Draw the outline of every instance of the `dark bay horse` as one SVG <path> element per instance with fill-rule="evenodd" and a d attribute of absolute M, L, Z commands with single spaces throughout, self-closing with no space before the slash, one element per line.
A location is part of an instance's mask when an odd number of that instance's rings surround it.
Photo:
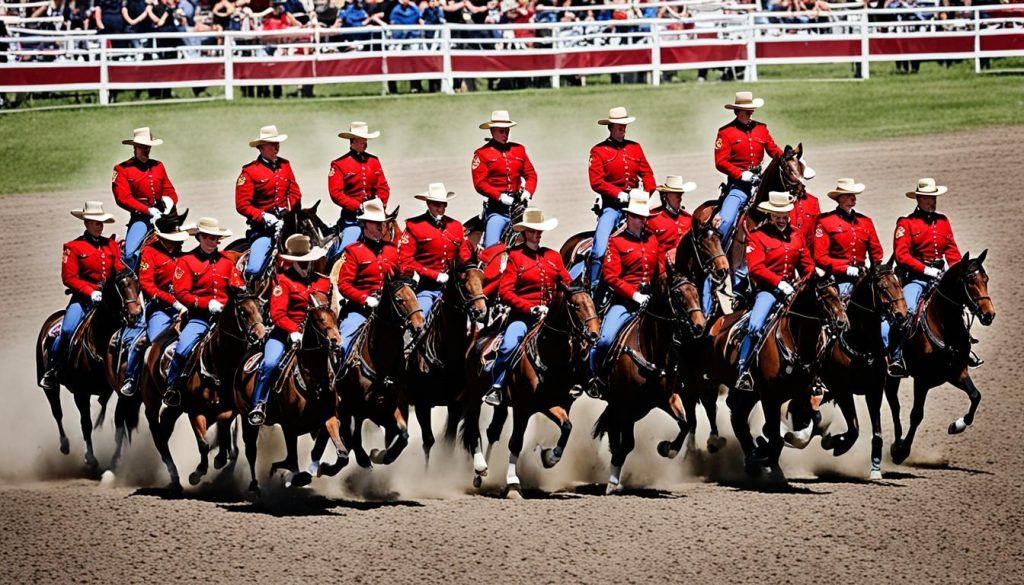
<path fill-rule="evenodd" d="M 436 406 L 448 407 L 448 419 L 446 437 L 450 443 L 454 441 L 461 414 L 461 406 L 458 400 L 464 386 L 466 356 L 487 315 L 486 297 L 483 292 L 483 269 L 475 261 L 454 267 L 453 274 L 439 299 L 434 303 L 431 316 L 422 336 L 417 340 L 407 361 L 406 379 L 416 383 L 410 385 L 409 393 L 421 430 L 426 464 L 429 465 L 430 453 L 435 440 L 431 422 L 431 409 Z"/>
<path fill-rule="evenodd" d="M 102 286 L 103 300 L 85 315 L 71 339 L 64 340 L 63 364 L 59 364 L 57 385 L 51 389 L 43 389 L 58 427 L 61 453 L 68 454 L 70 447 L 63 426 L 60 399 L 60 385 L 66 386 L 71 392 L 80 415 L 80 422 L 85 444 L 85 464 L 91 468 L 99 467 L 93 449 L 92 433 L 94 425 L 91 416 L 91 396 L 97 396 L 102 409 L 96 420 L 95 427 L 102 424 L 108 401 L 115 390 L 107 376 L 107 347 L 114 333 L 126 322 L 135 322 L 142 318 L 139 281 L 131 270 L 125 269 L 111 276 Z M 36 352 L 37 378 L 41 380 L 47 368 L 48 360 L 54 339 L 59 332 L 64 316 L 64 309 L 49 316 L 44 322 L 37 339 Z"/>
<path fill-rule="evenodd" d="M 900 378 L 887 378 L 885 391 L 893 418 L 895 441 L 891 449 L 893 461 L 899 465 L 908 457 L 918 428 L 923 419 L 928 390 L 947 382 L 966 393 L 970 401 L 968 413 L 949 424 L 948 434 L 960 434 L 972 423 L 982 396 L 969 374 L 968 363 L 973 340 L 970 330 L 975 318 L 984 326 L 991 325 L 996 315 L 993 302 L 988 292 L 989 277 L 983 265 L 987 253 L 986 249 L 976 258 L 971 258 L 969 253 L 947 271 L 935 285 L 923 294 L 917 312 L 917 317 L 904 345 L 903 355 L 914 383 L 914 400 L 907 435 L 903 438 L 898 395 Z"/>
<path fill-rule="evenodd" d="M 229 287 L 228 301 L 222 313 L 204 338 L 199 341 L 181 371 L 181 403 L 161 409 L 167 369 L 177 340 L 177 333 L 172 327 L 153 341 L 147 353 L 140 382 L 145 412 L 153 440 L 170 476 L 169 488 L 173 493 L 182 491 L 178 471 L 170 452 L 168 443 L 176 421 L 183 414 L 187 414 L 195 436 L 200 457 L 199 465 L 188 477 L 190 485 L 197 485 L 208 470 L 208 455 L 211 447 L 206 438 L 209 422 L 216 423 L 219 450 L 214 464 L 219 469 L 238 456 L 231 438 L 230 425 L 237 413 L 233 388 L 236 372 L 248 350 L 261 341 L 266 334 L 260 301 L 250 292 Z"/>
<path fill-rule="evenodd" d="M 664 457 L 675 456 L 670 451 L 679 449 L 690 430 L 680 393 L 679 351 L 683 340 L 693 340 L 703 335 L 706 324 L 697 287 L 691 280 L 670 269 L 653 282 L 653 293 L 649 303 L 639 309 L 635 318 L 624 325 L 623 330 L 602 359 L 609 366 L 608 385 L 603 395 L 607 404 L 594 426 L 593 435 L 596 439 L 608 434 L 611 454 L 611 471 L 606 493 L 621 491 L 621 475 L 624 462 L 635 445 L 634 428 L 636 423 L 656 407 L 673 417 L 680 431 L 674 440 L 661 442 L 657 448 Z"/>
<path fill-rule="evenodd" d="M 865 395 L 872 427 L 871 479 L 880 479 L 882 450 L 881 407 L 886 376 L 887 364 L 880 333 L 881 321 L 886 319 L 896 327 L 902 327 L 907 317 L 907 309 L 899 279 L 893 269 L 893 259 L 886 263 L 876 265 L 863 271 L 860 277 L 853 285 L 846 307 L 850 328 L 837 337 L 821 367 L 820 378 L 827 388 L 832 399 L 842 412 L 848 429 L 842 434 L 825 434 L 822 439 L 822 447 L 838 456 L 848 452 L 858 438 L 859 428 L 853 397 L 857 393 Z"/>
<path fill-rule="evenodd" d="M 560 435 L 555 447 L 542 449 L 541 460 L 545 468 L 551 468 L 560 461 L 572 429 L 569 413 L 574 398 L 571 393 L 572 386 L 586 384 L 588 373 L 588 354 L 600 331 L 600 320 L 587 288 L 575 283 L 569 286 L 559 285 L 551 299 L 547 315 L 537 321 L 524 338 L 518 355 L 508 364 L 506 402 L 512 403 L 513 427 L 509 443 L 510 452 L 507 478 L 507 495 L 514 498 L 521 495 L 517 467 L 528 422 L 533 413 L 541 413 L 560 427 Z M 466 366 L 467 381 L 462 396 L 463 411 L 461 433 L 463 445 L 474 457 L 474 485 L 479 488 L 488 471 L 487 464 L 493 444 L 498 440 L 508 415 L 507 404 L 497 407 L 487 432 L 489 443 L 486 456 L 482 453 L 479 422 L 482 395 L 491 384 L 491 373 L 483 369 L 481 352 L 491 345 L 491 336 L 473 344 L 468 356 Z"/>
<path fill-rule="evenodd" d="M 347 464 L 347 449 L 341 436 L 340 424 L 337 415 L 338 398 L 334 388 L 334 377 L 340 352 L 341 337 L 338 327 L 338 319 L 325 295 L 315 293 L 310 295 L 310 302 L 305 320 L 302 341 L 298 347 L 289 349 L 282 358 L 276 377 L 272 379 L 269 397 L 266 425 L 280 424 L 284 435 L 287 452 L 285 459 L 271 464 L 271 474 L 281 468 L 289 473 L 286 483 L 299 484 L 308 482 L 309 474 L 298 474 L 297 439 L 304 434 L 325 431 L 333 442 L 339 454 L 338 469 Z M 237 371 L 234 386 L 235 407 L 238 412 L 245 412 L 250 408 L 262 354 L 258 352 L 251 355 Z M 245 423 L 242 434 L 251 475 L 250 492 L 259 494 L 259 484 L 256 476 L 257 444 L 261 428 Z"/>

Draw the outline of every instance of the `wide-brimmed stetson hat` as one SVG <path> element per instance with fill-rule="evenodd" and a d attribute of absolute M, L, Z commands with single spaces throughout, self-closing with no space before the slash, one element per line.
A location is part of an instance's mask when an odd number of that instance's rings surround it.
<path fill-rule="evenodd" d="M 259 134 L 259 138 L 256 139 L 249 142 L 249 147 L 257 147 L 264 144 L 273 143 L 279 143 L 284 141 L 288 138 L 288 134 L 280 134 L 275 125 L 268 125 L 260 128 Z"/>
<path fill-rule="evenodd" d="M 539 231 L 548 231 L 554 229 L 558 224 L 557 218 L 546 218 L 542 210 L 535 207 L 530 207 L 525 210 L 521 221 L 513 225 L 514 231 L 522 231 L 528 229 Z"/>
<path fill-rule="evenodd" d="M 282 253 L 278 256 L 283 260 L 295 262 L 310 262 L 322 258 L 327 254 L 324 248 L 312 246 L 311 242 L 309 237 L 303 234 L 293 234 L 286 239 L 285 244 L 285 253 Z"/>
<path fill-rule="evenodd" d="M 625 125 L 634 122 L 636 118 L 628 115 L 626 108 L 621 106 L 611 108 L 607 118 L 598 120 L 597 124 L 601 125 L 620 124 Z"/>
<path fill-rule="evenodd" d="M 735 93 L 734 102 L 723 105 L 725 109 L 734 110 L 753 110 L 762 107 L 765 103 L 763 99 L 759 98 L 754 98 L 752 92 L 746 91 L 740 91 Z"/>
<path fill-rule="evenodd" d="M 674 175 L 667 175 L 664 183 L 657 186 L 657 191 L 662 192 L 683 193 L 687 193 L 695 190 L 697 187 L 696 183 L 691 181 L 687 182 L 684 182 L 682 176 Z"/>
<path fill-rule="evenodd" d="M 163 144 L 163 140 L 161 139 L 154 138 L 149 127 L 141 127 L 133 130 L 133 135 L 131 139 L 122 140 L 122 144 L 129 145 L 152 146 L 157 146 Z"/>
<path fill-rule="evenodd" d="M 650 203 L 649 194 L 645 191 L 641 189 L 634 189 L 629 192 L 629 201 L 627 207 L 622 210 L 625 213 L 643 217 L 650 217 Z"/>
<path fill-rule="evenodd" d="M 221 228 L 217 219 L 208 217 L 201 217 L 198 221 L 194 229 L 194 233 L 199 234 L 203 234 L 215 236 L 222 238 L 228 237 L 232 235 L 231 229 Z"/>
<path fill-rule="evenodd" d="M 378 198 L 374 198 L 366 201 L 362 204 L 362 209 L 357 215 L 357 220 L 362 221 L 384 222 L 388 220 L 383 201 Z"/>
<path fill-rule="evenodd" d="M 946 186 L 936 185 L 934 178 L 923 178 L 918 181 L 917 189 L 915 191 L 907 192 L 906 195 L 909 198 L 914 199 L 918 196 L 938 196 L 947 192 L 948 190 Z"/>
<path fill-rule="evenodd" d="M 341 132 L 338 136 L 344 139 L 362 138 L 368 140 L 378 138 L 380 135 L 380 131 L 370 132 L 368 124 L 365 122 L 355 121 L 350 123 L 350 127 L 348 131 Z"/>
<path fill-rule="evenodd" d="M 860 183 L 856 183 L 853 178 L 841 178 L 837 180 L 837 184 L 835 188 L 827 193 L 828 198 L 835 200 L 841 195 L 848 194 L 861 194 L 865 189 L 865 185 Z"/>
<path fill-rule="evenodd" d="M 490 120 L 479 125 L 479 129 L 502 128 L 510 128 L 517 125 L 517 122 L 511 120 L 509 112 L 502 110 L 492 111 Z"/>
<path fill-rule="evenodd" d="M 773 191 L 769 193 L 769 199 L 758 204 L 758 209 L 768 213 L 782 214 L 787 213 L 794 208 L 793 197 L 787 192 L 781 192 Z"/>
<path fill-rule="evenodd" d="M 79 219 L 97 221 L 104 223 L 113 223 L 115 220 L 114 216 L 104 211 L 102 202 L 98 201 L 86 201 L 82 209 L 74 209 L 70 211 L 71 215 Z"/>
<path fill-rule="evenodd" d="M 453 191 L 448 191 L 444 184 L 440 182 L 435 183 L 430 183 L 426 192 L 414 195 L 414 198 L 419 200 L 446 203 L 457 195 Z"/>
<path fill-rule="evenodd" d="M 160 238 L 172 242 L 184 242 L 190 235 L 194 235 L 195 231 L 195 225 L 185 226 L 181 226 L 188 214 L 187 209 L 179 215 L 174 207 L 173 208 L 154 222 L 154 234 Z"/>

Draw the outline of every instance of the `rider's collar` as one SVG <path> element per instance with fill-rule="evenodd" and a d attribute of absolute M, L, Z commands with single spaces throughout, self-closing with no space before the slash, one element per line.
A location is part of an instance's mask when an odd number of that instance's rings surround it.
<path fill-rule="evenodd" d="M 664 206 L 664 210 L 670 215 L 674 217 L 674 218 L 679 216 L 684 208 L 685 207 L 681 204 L 677 209 L 673 209 L 667 202 Z"/>
<path fill-rule="evenodd" d="M 267 159 L 262 155 L 258 155 L 257 160 L 262 164 L 273 170 L 275 170 L 281 166 L 279 161 L 273 162 Z"/>
<path fill-rule="evenodd" d="M 642 235 L 643 231 L 642 229 L 640 233 L 636 233 L 626 228 L 624 231 L 624 233 L 629 235 L 633 237 L 638 240 L 642 239 Z"/>
<path fill-rule="evenodd" d="M 350 149 L 350 156 L 360 163 L 365 162 L 369 158 L 367 152 L 358 152 L 354 149 Z"/>
<path fill-rule="evenodd" d="M 838 216 L 844 219 L 848 222 L 853 223 L 856 221 L 856 213 L 855 209 L 851 209 L 848 213 L 841 208 L 837 206 L 836 212 Z"/>
<path fill-rule="evenodd" d="M 147 169 L 155 165 L 154 161 L 151 158 L 144 162 L 133 155 L 132 160 L 135 165 L 142 168 Z"/>
<path fill-rule="evenodd" d="M 103 244 L 106 239 L 104 236 L 95 237 L 90 234 L 86 231 L 83 235 L 84 239 L 89 243 L 97 247 Z"/>
<path fill-rule="evenodd" d="M 429 211 L 428 210 L 427 214 L 429 218 L 437 227 L 441 227 L 443 224 L 445 216 L 444 214 L 436 216 Z"/>
<path fill-rule="evenodd" d="M 309 280 L 312 273 L 311 268 L 307 270 L 303 275 L 293 263 L 286 271 L 286 272 L 292 279 L 304 282 Z"/>
<path fill-rule="evenodd" d="M 383 239 L 378 240 L 374 240 L 370 238 L 363 236 L 361 239 L 366 246 L 376 253 L 380 251 L 383 247 L 384 243 Z"/>
<path fill-rule="evenodd" d="M 747 123 L 743 123 L 737 118 L 733 120 L 733 125 L 738 128 L 745 131 L 750 131 L 756 126 L 757 122 L 752 119 Z"/>
<path fill-rule="evenodd" d="M 923 219 L 929 223 L 934 223 L 937 218 L 937 212 L 927 212 L 923 210 L 918 206 L 915 210 L 913 215 L 915 215 Z"/>
<path fill-rule="evenodd" d="M 792 225 L 788 225 L 784 230 L 780 230 L 774 223 L 768 223 L 767 229 L 774 231 L 777 236 L 782 239 L 789 242 L 791 235 L 794 231 Z"/>
<path fill-rule="evenodd" d="M 196 257 L 200 260 L 204 261 L 216 259 L 220 254 L 220 250 L 214 250 L 213 252 L 209 253 L 204 252 L 201 247 L 196 249 L 194 253 Z"/>
<path fill-rule="evenodd" d="M 494 148 L 500 151 L 508 150 L 511 146 L 510 142 L 501 143 L 493 138 L 488 139 L 488 144 Z"/>

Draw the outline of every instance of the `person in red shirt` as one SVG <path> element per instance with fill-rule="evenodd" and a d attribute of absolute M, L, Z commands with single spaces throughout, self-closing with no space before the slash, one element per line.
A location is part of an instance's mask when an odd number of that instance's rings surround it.
<path fill-rule="evenodd" d="M 828 197 L 837 202 L 837 209 L 820 216 L 814 232 L 812 248 L 815 264 L 836 276 L 841 295 L 847 297 L 852 290 L 854 283 L 865 269 L 869 258 L 872 266 L 882 263 L 883 251 L 872 220 L 854 210 L 858 195 L 864 191 L 864 185 L 856 182 L 851 178 L 838 179 L 836 188 L 828 193 Z"/>
<path fill-rule="evenodd" d="M 363 209 L 357 217 L 363 229 L 361 238 L 344 249 L 337 262 L 338 270 L 337 288 L 344 301 L 339 314 L 339 330 L 347 357 L 359 326 L 366 321 L 369 312 L 378 306 L 385 279 L 399 270 L 398 247 L 383 238 L 383 225 L 387 218 L 383 202 L 378 199 L 371 199 L 363 204 Z"/>
<path fill-rule="evenodd" d="M 124 242 L 124 262 L 134 270 L 138 267 L 139 253 L 142 243 L 152 226 L 152 222 L 173 209 L 177 203 L 178 197 L 164 166 L 160 161 L 149 158 L 151 147 L 161 145 L 163 141 L 152 136 L 149 127 L 134 129 L 132 138 L 123 140 L 122 144 L 133 146 L 133 157 L 114 166 L 112 180 L 112 190 L 116 204 L 131 214 Z"/>
<path fill-rule="evenodd" d="M 667 260 L 669 252 L 675 250 L 682 239 L 690 230 L 692 225 L 692 215 L 687 212 L 682 204 L 682 195 L 696 189 L 697 185 L 693 182 L 683 182 L 682 176 L 674 175 L 668 175 L 664 184 L 658 185 L 657 190 L 661 197 L 662 205 L 652 210 L 646 227 L 658 240 L 660 252 Z"/>
<path fill-rule="evenodd" d="M 451 275 L 449 271 L 455 266 L 469 261 L 472 254 L 462 223 L 445 215 L 449 200 L 455 196 L 454 192 L 448 191 L 443 183 L 431 183 L 426 192 L 415 195 L 415 198 L 426 202 L 427 212 L 407 220 L 398 248 L 401 267 L 404 275 L 417 279 L 416 295 L 425 318 L 429 318 L 433 304 L 441 295 Z"/>
<path fill-rule="evenodd" d="M 806 278 L 814 271 L 814 264 L 808 243 L 804 241 L 803 236 L 790 225 L 790 212 L 793 208 L 792 197 L 786 192 L 770 192 L 768 200 L 759 204 L 758 208 L 769 215 L 769 222 L 751 233 L 747 243 L 746 253 L 750 280 L 756 294 L 739 352 L 737 390 L 748 391 L 753 390 L 753 381 L 747 369 L 749 354 L 759 338 L 769 315 L 779 300 L 793 294 L 799 278 Z"/>
<path fill-rule="evenodd" d="M 821 214 L 820 203 L 817 197 L 806 191 L 802 195 L 794 199 L 794 209 L 790 212 L 791 224 L 795 230 L 799 231 L 804 237 L 805 241 L 809 242 L 813 241 L 815 229 L 818 219 Z"/>
<path fill-rule="evenodd" d="M 261 127 L 259 138 L 248 143 L 260 152 L 256 160 L 244 166 L 236 182 L 235 199 L 236 210 L 245 217 L 249 226 L 247 237 L 250 243 L 249 255 L 244 272 L 246 280 L 250 282 L 263 273 L 267 266 L 284 213 L 301 206 L 301 193 L 289 161 L 278 156 L 280 145 L 288 136 L 278 132 L 275 125 Z"/>
<path fill-rule="evenodd" d="M 349 140 L 350 148 L 348 153 L 332 161 L 328 178 L 328 191 L 332 200 L 342 209 L 337 226 L 338 237 L 328 252 L 329 261 L 337 257 L 343 249 L 358 239 L 362 231 L 356 219 L 356 215 L 365 201 L 374 198 L 380 199 L 386 207 L 390 197 L 390 188 L 378 157 L 367 152 L 368 140 L 374 139 L 380 136 L 380 131 L 370 132 L 366 122 L 351 122 L 349 131 L 339 133 L 340 138 Z"/>
<path fill-rule="evenodd" d="M 286 239 L 284 252 L 278 257 L 287 264 L 286 268 L 277 274 L 270 300 L 270 319 L 274 327 L 266 341 L 263 350 L 263 357 L 255 385 L 252 400 L 252 408 L 248 416 L 248 422 L 255 426 L 262 426 L 266 418 L 266 403 L 272 377 L 278 368 L 287 348 L 300 346 L 303 336 L 303 329 L 312 293 L 320 293 L 330 297 L 331 285 L 329 279 L 312 271 L 310 263 L 326 256 L 326 249 L 312 246 L 308 235 L 295 234 Z"/>
<path fill-rule="evenodd" d="M 716 139 L 714 152 L 716 168 L 727 176 L 726 195 L 720 205 L 718 214 L 722 219 L 719 230 L 722 235 L 722 244 L 727 250 L 741 212 L 750 198 L 754 176 L 752 169 L 762 163 L 766 152 L 773 158 L 782 157 L 783 151 L 776 143 L 765 124 L 752 120 L 754 110 L 764 105 L 764 99 L 754 97 L 750 91 L 736 92 L 734 102 L 723 106 L 735 112 L 735 119 L 719 129 Z"/>
<path fill-rule="evenodd" d="M 199 219 L 195 231 L 200 247 L 177 258 L 172 281 L 174 296 L 187 309 L 188 321 L 182 329 L 169 367 L 163 400 L 168 406 L 177 406 L 180 402 L 180 390 L 177 383 L 181 370 L 197 344 L 210 328 L 214 317 L 222 312 L 228 301 L 228 289 L 245 287 L 233 260 L 218 250 L 221 240 L 232 235 L 231 231 L 220 227 L 217 219 L 205 217 Z"/>
<path fill-rule="evenodd" d="M 625 139 L 627 125 L 637 120 L 623 107 L 610 108 L 608 118 L 599 120 L 598 124 L 608 126 L 609 138 L 591 148 L 589 159 L 589 179 L 592 190 L 598 194 L 598 204 L 601 209 L 596 226 L 591 253 L 589 274 L 592 290 L 596 290 L 602 273 L 602 263 L 608 248 L 608 240 L 622 219 L 622 209 L 630 202 L 630 191 L 639 188 L 648 193 L 653 193 L 656 186 L 653 172 L 640 145 L 633 141 Z"/>
<path fill-rule="evenodd" d="M 64 244 L 63 249 L 61 272 L 62 281 L 71 297 L 67 306 L 59 333 L 53 342 L 48 358 L 47 370 L 40 381 L 40 386 L 49 391 L 57 386 L 58 370 L 63 364 L 63 355 L 67 348 L 67 340 L 71 339 L 84 318 L 103 298 L 102 289 L 109 278 L 125 268 L 118 245 L 115 238 L 102 236 L 104 225 L 116 221 L 112 215 L 105 212 L 100 201 L 87 201 L 82 209 L 71 210 L 71 214 L 85 223 L 85 234 Z"/>
<path fill-rule="evenodd" d="M 495 406 L 501 405 L 508 363 L 532 325 L 545 316 L 553 294 L 559 285 L 568 285 L 571 279 L 558 252 L 540 245 L 543 232 L 553 230 L 559 222 L 554 218 L 547 218 L 540 209 L 531 207 L 525 210 L 522 220 L 513 226 L 516 231 L 523 232 L 524 244 L 510 249 L 506 267 L 501 276 L 498 292 L 500 299 L 511 307 L 511 313 L 492 369 L 493 385 L 483 399 L 485 403 Z"/>
<path fill-rule="evenodd" d="M 510 207 L 520 195 L 530 202 L 537 187 L 537 174 L 523 145 L 509 141 L 510 128 L 518 124 L 510 119 L 509 111 L 492 111 L 490 120 L 479 125 L 480 129 L 489 130 L 491 136 L 484 145 L 475 150 L 471 165 L 472 178 L 475 190 L 484 197 L 485 229 L 482 244 L 486 248 L 496 244 L 510 221 Z"/>
<path fill-rule="evenodd" d="M 944 270 L 958 263 L 962 256 L 954 237 L 950 222 L 945 215 L 936 212 L 937 198 L 947 192 L 947 186 L 937 185 L 933 178 L 921 178 L 915 191 L 907 192 L 906 197 L 917 200 L 917 206 L 914 212 L 897 220 L 894 236 L 894 252 L 897 268 L 904 283 L 903 292 L 910 315 L 916 314 L 917 306 L 923 293 L 933 281 L 941 277 Z M 883 341 L 890 354 L 889 375 L 906 377 L 906 369 L 902 359 L 902 340 L 895 339 L 888 322 L 883 320 L 882 327 Z M 980 360 L 972 358 L 972 364 L 980 364 Z"/>
<path fill-rule="evenodd" d="M 187 211 L 180 215 L 173 209 L 154 222 L 156 239 L 142 249 L 138 273 L 141 289 L 148 301 L 145 310 L 146 322 L 136 327 L 126 326 L 123 341 L 128 349 L 126 368 L 121 390 L 121 395 L 130 396 L 136 391 L 135 383 L 146 347 L 172 325 L 177 316 L 185 312 L 186 308 L 173 294 L 173 276 L 183 243 L 189 238 L 190 227 L 180 227 L 187 215 Z M 146 334 L 145 342 L 141 337 L 144 330 Z"/>

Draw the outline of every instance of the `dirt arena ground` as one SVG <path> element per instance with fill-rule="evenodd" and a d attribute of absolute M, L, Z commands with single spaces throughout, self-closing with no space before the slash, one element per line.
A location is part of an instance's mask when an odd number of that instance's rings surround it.
<path fill-rule="evenodd" d="M 885 460 L 883 481 L 868 482 L 868 437 L 840 460 L 822 453 L 816 440 L 804 451 L 787 450 L 782 461 L 790 485 L 771 489 L 742 480 L 734 440 L 723 454 L 670 461 L 659 459 L 653 447 L 675 428 L 662 413 L 651 415 L 638 426 L 638 446 L 625 465 L 626 496 L 601 497 L 608 467 L 607 447 L 588 438 L 600 405 L 584 397 L 573 411 L 576 429 L 564 461 L 554 470 L 542 471 L 534 445 L 552 445 L 558 433 L 548 421 L 534 419 L 520 470 L 528 498 L 519 502 L 500 499 L 506 451 L 496 448 L 482 494 L 473 493 L 468 458 L 438 449 L 426 474 L 417 430 L 411 446 L 392 468 L 353 469 L 294 494 L 272 489 L 258 505 L 241 499 L 245 464 L 172 500 L 163 496 L 164 473 L 145 429 L 134 440 L 119 478 L 102 485 L 84 469 L 76 412 L 65 392 L 65 422 L 73 444 L 70 456 L 59 454 L 56 429 L 34 378 L 31 347 L 42 318 L 65 303 L 58 275 L 60 244 L 81 230 L 67 210 L 90 197 L 110 202 L 106 188 L 0 198 L 3 294 L 0 298 L 5 405 L 0 415 L 0 582 L 177 582 L 204 579 L 289 582 L 333 576 L 356 582 L 763 582 L 767 583 L 880 582 L 1003 583 L 1024 581 L 1024 515 L 1022 511 L 1021 386 L 1022 272 L 1018 259 L 1022 246 L 1018 173 L 1004 139 L 1013 129 L 1004 129 L 807 150 L 818 175 L 809 189 L 823 194 L 837 177 L 852 175 L 869 186 L 858 208 L 874 217 L 888 251 L 894 219 L 914 207 L 903 195 L 920 176 L 934 175 L 951 189 L 939 208 L 951 216 L 961 248 L 976 253 L 988 247 L 991 291 L 999 315 L 992 327 L 974 329 L 988 365 L 974 373 L 984 397 L 974 428 L 955 438 L 945 434 L 948 423 L 967 410 L 967 397 L 948 385 L 933 391 L 912 459 L 902 467 Z M 583 157 L 558 162 L 536 161 L 542 182 L 537 201 L 562 223 L 544 242 L 552 246 L 593 224 Z M 408 195 L 441 178 L 461 195 L 450 208 L 461 219 L 479 209 L 469 185 L 468 156 L 385 165 L 405 217 L 421 209 Z M 241 231 L 232 203 L 233 169 L 226 169 L 224 180 L 212 185 L 176 180 L 193 217 L 214 214 Z M 651 155 L 658 176 L 679 172 L 699 182 L 701 196 L 712 196 L 718 181 L 709 155 Z M 193 438 L 182 422 L 172 445 L 181 469 L 190 470 L 197 460 Z M 321 169 L 298 166 L 308 201 L 325 196 Z M 282 453 L 274 431 L 264 430 L 261 470 Z M 109 423 L 96 432 L 98 458 L 108 463 L 114 433 Z M 708 423 L 701 417 L 698 444 L 703 445 Z M 904 418 L 909 412 L 909 384 L 904 384 Z M 687 196 L 691 207 L 704 197 Z"/>

